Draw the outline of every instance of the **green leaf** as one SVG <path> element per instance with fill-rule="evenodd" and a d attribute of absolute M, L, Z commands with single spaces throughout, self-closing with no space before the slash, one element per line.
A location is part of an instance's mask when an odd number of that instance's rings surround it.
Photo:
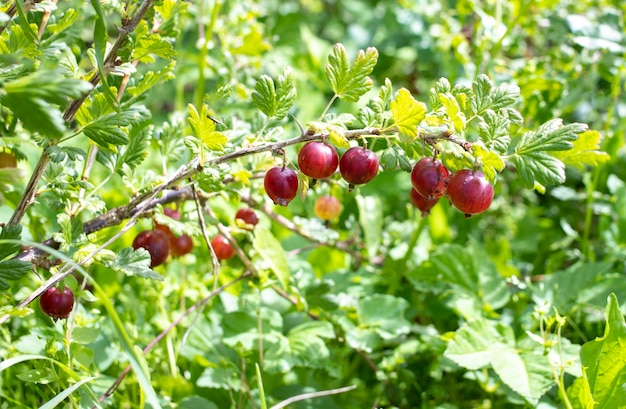
<path fill-rule="evenodd" d="M 519 87 L 505 84 L 494 88 L 492 83 L 488 76 L 481 74 L 473 84 L 472 88 L 473 94 L 470 101 L 470 106 L 473 113 L 478 116 L 482 115 L 489 109 L 493 111 L 510 106 L 516 102 L 520 97 L 520 92 Z"/>
<path fill-rule="evenodd" d="M 418 288 L 421 281 L 443 281 L 460 292 L 459 296 L 464 296 L 476 300 L 484 310 L 489 311 L 503 307 L 508 302 L 510 295 L 505 281 L 499 274 L 495 266 L 477 243 L 473 243 L 469 246 L 451 245 L 439 246 L 426 262 L 415 270 L 409 273 L 409 278 Z"/>
<path fill-rule="evenodd" d="M 329 322 L 323 321 L 311 321 L 297 326 L 291 329 L 287 336 L 294 364 L 300 366 L 306 366 L 318 368 L 324 368 L 330 354 L 328 347 L 324 341 L 323 338 L 332 339 L 336 337 L 332 326 Z"/>
<path fill-rule="evenodd" d="M 187 396 L 178 402 L 177 407 L 179 409 L 219 409 L 215 404 L 200 396 L 193 395 L 191 396 Z"/>
<path fill-rule="evenodd" d="M 491 363 L 494 370 L 501 380 L 506 385 L 525 399 L 532 405 L 536 407 L 540 398 L 554 385 L 554 380 L 551 367 L 547 357 L 545 355 L 521 352 L 514 348 L 509 347 L 495 350 L 492 357 Z"/>
<path fill-rule="evenodd" d="M 253 245 L 256 250 L 264 261 L 274 273 L 278 279 L 281 285 L 284 289 L 288 288 L 290 273 L 286 254 L 281 244 L 267 228 L 258 226 L 255 229 Z"/>
<path fill-rule="evenodd" d="M 356 199 L 359 211 L 359 221 L 365 237 L 365 242 L 368 254 L 371 258 L 377 254 L 382 239 L 383 221 L 383 212 L 381 199 L 377 196 L 364 196 L 358 195 Z"/>
<path fill-rule="evenodd" d="M 516 154 L 521 155 L 525 155 L 536 152 L 555 151 L 562 151 L 572 149 L 573 145 L 572 142 L 576 140 L 580 134 L 587 129 L 587 124 L 575 123 L 564 125 L 562 119 L 558 118 L 549 121 L 543 124 L 533 131 L 526 132 L 521 138 L 515 149 Z"/>
<path fill-rule="evenodd" d="M 511 157 L 516 168 L 519 176 L 524 187 L 531 189 L 535 187 L 537 183 L 544 185 L 552 185 L 564 183 L 566 178 L 565 169 L 565 165 L 561 161 L 545 152 L 533 152 L 522 155 L 514 155 Z"/>
<path fill-rule="evenodd" d="M 20 250 L 21 246 L 19 242 L 21 236 L 22 226 L 18 224 L 8 225 L 3 226 L 0 232 L 0 261 L 10 256 Z M 4 241 L 9 240 L 11 241 Z"/>
<path fill-rule="evenodd" d="M 511 123 L 506 112 L 496 112 L 488 108 L 483 115 L 483 121 L 480 122 L 478 126 L 479 128 L 480 138 L 488 149 L 492 149 L 502 154 L 506 153 L 511 142 L 509 131 Z"/>
<path fill-rule="evenodd" d="M 162 282 L 164 279 L 161 275 L 155 272 L 150 268 L 151 260 L 150 254 L 145 249 L 141 248 L 134 250 L 131 248 L 124 248 L 117 253 L 117 256 L 114 261 L 107 263 L 108 267 L 117 272 L 121 272 L 129 276 L 139 276 L 145 278 L 154 279 Z"/>
<path fill-rule="evenodd" d="M 127 145 L 130 141 L 126 127 L 137 125 L 151 116 L 150 112 L 142 105 L 136 105 L 124 109 L 120 112 L 111 112 L 104 115 L 94 115 L 94 119 L 83 126 L 82 131 L 88 138 L 104 148 L 111 149 L 119 145 Z"/>
<path fill-rule="evenodd" d="M 155 72 L 151 71 L 146 72 L 141 79 L 137 82 L 135 86 L 128 87 L 126 92 L 130 95 L 137 97 L 143 94 L 157 86 L 163 83 L 171 80 L 175 78 L 174 70 L 175 66 L 175 61 L 171 61 L 167 66 L 160 70 Z"/>
<path fill-rule="evenodd" d="M 116 98 L 113 94 L 108 84 L 107 76 L 105 71 L 104 62 L 107 45 L 108 34 L 106 26 L 106 18 L 99 0 L 91 0 L 91 4 L 96 13 L 94 32 L 94 48 L 97 65 L 100 78 L 102 84 L 101 89 L 111 107 L 117 107 L 118 103 Z"/>
<path fill-rule="evenodd" d="M 600 144 L 601 136 L 599 132 L 594 130 L 588 130 L 579 135 L 579 137 L 573 143 L 571 150 L 553 152 L 551 155 L 568 165 L 572 166 L 582 171 L 588 166 L 598 166 L 606 162 L 610 159 L 610 155 L 606 152 L 600 151 Z"/>
<path fill-rule="evenodd" d="M 626 325 L 616 295 L 612 292 L 608 298 L 605 314 L 606 320 L 606 325 L 603 337 L 587 342 L 582 346 L 580 355 L 582 364 L 586 371 L 589 388 L 597 407 L 604 408 L 613 408 L 626 407 L 626 391 L 623 387 L 626 382 Z"/>
<path fill-rule="evenodd" d="M 409 305 L 405 299 L 385 294 L 376 294 L 360 299 L 357 305 L 357 314 L 360 325 L 369 328 L 374 329 L 376 333 L 384 339 L 393 339 L 410 331 L 410 324 L 404 317 L 404 313 Z"/>
<path fill-rule="evenodd" d="M 192 133 L 201 143 L 203 148 L 213 151 L 223 151 L 224 148 L 227 142 L 226 136 L 220 132 L 216 131 L 216 125 L 209 115 L 208 106 L 204 103 L 199 114 L 196 107 L 189 103 L 188 108 L 189 112 L 188 121 L 192 131 Z"/>
<path fill-rule="evenodd" d="M 443 107 L 448 118 L 448 125 L 450 129 L 458 133 L 462 133 L 466 126 L 466 119 L 465 115 L 462 111 L 457 99 L 453 95 L 449 93 L 442 93 L 438 95 Z"/>
<path fill-rule="evenodd" d="M 296 95 L 295 76 L 291 68 L 287 67 L 282 74 L 278 75 L 276 85 L 270 76 L 262 75 L 256 83 L 255 90 L 252 94 L 252 99 L 259 110 L 269 117 L 274 117 L 278 120 L 284 118 L 295 101 Z"/>
<path fill-rule="evenodd" d="M 343 45 L 338 43 L 334 46 L 329 58 L 329 63 L 326 67 L 326 74 L 332 89 L 338 97 L 348 101 L 355 102 L 372 87 L 373 81 L 368 76 L 373 70 L 377 62 L 378 56 L 378 52 L 376 48 L 370 47 L 365 51 L 359 50 L 351 66 L 346 50 Z"/>
<path fill-rule="evenodd" d="M 57 70 L 49 71 L 42 70 L 6 83 L 3 90 L 0 90 L 0 101 L 13 112 L 27 130 L 47 137 L 58 138 L 62 136 L 66 130 L 61 111 L 57 106 L 65 106 L 69 97 L 76 98 L 92 89 L 92 85 L 85 81 L 64 78 L 63 73 Z"/>
<path fill-rule="evenodd" d="M 582 377 L 575 379 L 571 386 L 567 390 L 567 394 L 573 409 L 594 409 L 595 403 L 590 389 L 585 367 L 583 368 Z"/>
<path fill-rule="evenodd" d="M 496 349 L 506 347 L 506 341 L 498 331 L 493 322 L 482 318 L 478 318 L 462 325 L 454 334 L 454 338 L 450 340 L 444 354 L 445 357 L 453 361 L 460 366 L 469 370 L 476 370 L 487 367 L 491 364 L 492 357 Z"/>
<path fill-rule="evenodd" d="M 161 35 L 151 32 L 146 21 L 142 20 L 138 25 L 135 31 L 135 35 L 139 38 L 136 39 L 132 53 L 132 60 L 138 60 L 143 63 L 151 63 L 155 61 L 155 56 L 163 59 L 170 60 L 176 55 L 176 51 L 171 43 L 162 38 Z"/>
<path fill-rule="evenodd" d="M 417 137 L 418 132 L 417 127 L 425 117 L 426 111 L 426 106 L 424 103 L 416 101 L 407 89 L 401 88 L 398 92 L 396 99 L 390 102 L 390 109 L 392 113 L 394 121 L 393 125 L 398 128 L 401 140 L 406 141 L 414 141 Z"/>
<path fill-rule="evenodd" d="M 481 165 L 481 169 L 485 175 L 488 180 L 493 184 L 496 179 L 497 173 L 502 171 L 506 165 L 503 159 L 495 152 L 487 150 L 477 143 L 474 143 L 472 152 L 475 158 L 479 159 Z"/>
<path fill-rule="evenodd" d="M 9 260 L 0 261 L 0 290 L 7 290 L 10 286 L 10 282 L 14 281 L 19 279 L 28 273 L 32 271 L 32 265 L 29 263 L 24 261 L 13 259 L 7 259 Z"/>

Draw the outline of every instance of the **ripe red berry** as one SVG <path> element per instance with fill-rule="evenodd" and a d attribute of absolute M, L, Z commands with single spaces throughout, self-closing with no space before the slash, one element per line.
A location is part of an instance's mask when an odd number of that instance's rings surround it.
<path fill-rule="evenodd" d="M 266 192 L 276 205 L 287 206 L 290 201 L 296 196 L 298 188 L 298 177 L 295 171 L 286 167 L 274 167 L 267 172 L 264 179 L 264 184 Z"/>
<path fill-rule="evenodd" d="M 235 252 L 227 239 L 222 235 L 216 235 L 211 241 L 211 245 L 216 255 L 219 260 L 224 260 L 232 258 L 234 256 Z"/>
<path fill-rule="evenodd" d="M 365 148 L 356 146 L 349 149 L 342 155 L 340 162 L 340 171 L 342 176 L 349 184 L 351 190 L 356 185 L 368 183 L 377 175 L 379 166 L 378 158 L 374 152 Z"/>
<path fill-rule="evenodd" d="M 134 249 L 138 249 L 140 247 L 145 249 L 150 253 L 151 259 L 151 263 L 150 267 L 155 267 L 162 264 L 167 260 L 170 250 L 170 236 L 162 230 L 152 230 L 154 231 L 144 230 L 137 235 L 134 240 L 132 245 Z"/>
<path fill-rule="evenodd" d="M 341 212 L 341 204 L 337 198 L 333 196 L 320 196 L 316 201 L 314 207 L 314 211 L 317 217 L 323 220 L 331 220 L 337 218 Z"/>
<path fill-rule="evenodd" d="M 17 165 L 17 160 L 15 156 L 13 154 L 5 152 L 0 152 L 0 168 L 15 168 Z"/>
<path fill-rule="evenodd" d="M 177 257 L 185 255 L 191 252 L 193 248 L 193 241 L 190 236 L 184 234 L 179 237 L 170 237 L 170 249 L 172 256 Z"/>
<path fill-rule="evenodd" d="M 306 175 L 314 179 L 322 179 L 330 177 L 337 169 L 339 161 L 338 155 L 334 147 L 322 142 L 312 141 L 303 146 L 298 155 L 298 164 L 301 172 Z"/>
<path fill-rule="evenodd" d="M 439 197 L 432 199 L 427 199 L 414 189 L 412 187 L 410 194 L 410 199 L 413 205 L 414 206 L 421 211 L 422 218 L 423 217 L 427 216 L 434 205 L 438 204 Z"/>
<path fill-rule="evenodd" d="M 416 163 L 411 172 L 411 181 L 414 189 L 427 199 L 433 199 L 439 197 L 444 193 L 446 183 L 450 174 L 447 168 L 439 161 L 429 157 L 425 157 Z"/>
<path fill-rule="evenodd" d="M 72 291 L 68 286 L 61 290 L 55 287 L 51 287 L 40 296 L 40 306 L 43 312 L 55 320 L 68 318 L 73 308 L 74 302 L 74 295 Z"/>
<path fill-rule="evenodd" d="M 237 211 L 235 216 L 235 220 L 239 220 L 247 225 L 250 225 L 254 226 L 258 224 L 259 220 L 256 214 L 253 209 L 249 208 L 242 208 Z"/>
<path fill-rule="evenodd" d="M 453 205 L 458 209 L 466 214 L 466 217 L 483 212 L 488 209 L 492 201 L 494 194 L 493 186 L 489 183 L 482 172 L 469 170 L 461 170 L 456 172 L 449 178 L 447 186 L 447 195 Z"/>

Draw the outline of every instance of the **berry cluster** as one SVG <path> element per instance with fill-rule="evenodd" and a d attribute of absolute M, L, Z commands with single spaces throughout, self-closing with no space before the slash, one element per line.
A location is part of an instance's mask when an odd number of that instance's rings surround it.
<path fill-rule="evenodd" d="M 175 257 L 182 256 L 191 252 L 193 248 L 193 242 L 190 236 L 185 234 L 177 236 L 171 232 L 170 228 L 154 221 L 154 230 L 145 230 L 139 233 L 135 238 L 132 245 L 134 249 L 143 248 L 148 251 L 151 257 L 151 262 L 150 267 L 155 267 L 164 263 L 170 254 Z M 163 213 L 167 216 L 175 220 L 180 219 L 180 213 L 173 209 L 165 208 Z"/>
<path fill-rule="evenodd" d="M 374 152 L 364 147 L 353 147 L 348 149 L 340 159 L 335 148 L 324 142 L 312 141 L 304 145 L 298 154 L 298 165 L 302 173 L 313 180 L 310 185 L 314 185 L 317 179 L 324 179 L 333 175 L 339 167 L 342 178 L 347 181 L 351 190 L 357 185 L 368 183 L 378 174 L 379 160 Z M 264 184 L 267 195 L 278 205 L 285 206 L 296 196 L 298 188 L 298 177 L 296 172 L 290 168 L 277 166 L 270 169 L 265 175 Z"/>
<path fill-rule="evenodd" d="M 411 172 L 411 180 L 413 187 L 410 197 L 414 206 L 421 210 L 423 216 L 427 215 L 432 207 L 438 202 L 441 196 L 446 196 L 454 207 L 465 213 L 466 217 L 483 212 L 488 209 L 493 199 L 494 193 L 493 187 L 487 180 L 481 171 L 463 169 L 451 174 L 447 168 L 438 160 L 426 156 L 416 163 Z"/>

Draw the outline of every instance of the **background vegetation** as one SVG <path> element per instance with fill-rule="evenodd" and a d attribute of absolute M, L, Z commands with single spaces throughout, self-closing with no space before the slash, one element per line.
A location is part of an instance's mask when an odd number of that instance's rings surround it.
<path fill-rule="evenodd" d="M 18 168 L 0 168 L 0 222 L 6 223 L 0 238 L 0 408 L 66 407 L 279 408 L 292 396 L 341 388 L 336 394 L 292 402 L 292 408 L 459 408 L 464 407 L 625 408 L 626 329 L 620 308 L 626 297 L 626 167 L 623 135 L 626 129 L 626 4 L 606 1 L 315 1 L 40 1 L 4 2 L 0 16 L 0 150 L 18 157 Z M 494 166 L 495 199 L 488 211 L 468 219 L 443 199 L 426 218 L 409 203 L 410 167 L 423 153 L 422 141 L 367 136 L 369 147 L 378 153 L 384 169 L 373 181 L 350 192 L 338 177 L 306 190 L 285 208 L 273 205 L 263 192 L 262 174 L 283 159 L 273 147 L 283 147 L 293 167 L 303 127 L 316 135 L 333 130 L 330 141 L 344 150 L 344 129 L 361 129 L 369 106 L 373 123 L 398 123 L 410 104 L 393 113 L 382 97 L 397 102 L 401 87 L 427 106 L 430 120 L 437 119 L 477 146 L 491 140 Z M 129 248 L 137 232 L 153 227 L 153 219 L 194 237 L 194 252 L 150 270 L 148 254 Z M 325 67 L 341 42 L 350 61 L 369 46 L 377 50 L 376 64 L 347 73 L 362 87 L 328 105 L 338 92 Z M 51 321 L 32 300 L 60 279 L 74 290 L 77 302 L 69 320 Z M 217 264 L 205 239 L 221 232 L 234 239 L 238 256 Z M 327 225 L 313 214 L 315 199 L 327 193 L 340 198 L 344 211 Z M 537 139 L 552 162 L 544 167 L 520 155 L 525 134 Z M 233 222 L 236 210 L 252 205 L 262 219 L 252 232 Z M 443 161 L 456 170 L 469 160 L 453 144 L 442 141 Z M 494 111 L 493 117 L 468 105 L 455 114 L 461 95 Z M 176 206 L 183 215 L 179 224 L 163 217 L 163 206 Z"/>

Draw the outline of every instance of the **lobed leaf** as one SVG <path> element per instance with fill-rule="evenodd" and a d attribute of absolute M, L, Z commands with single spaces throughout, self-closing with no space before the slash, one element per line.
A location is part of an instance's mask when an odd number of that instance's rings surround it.
<path fill-rule="evenodd" d="M 126 108 L 119 112 L 111 112 L 102 116 L 93 115 L 94 119 L 90 122 L 83 126 L 82 131 L 87 137 L 99 145 L 105 148 L 111 148 L 111 146 L 126 145 L 130 142 L 128 131 L 123 128 L 138 124 L 150 117 L 150 112 L 143 104 Z"/>
<path fill-rule="evenodd" d="M 200 114 L 197 110 L 196 107 L 189 103 L 188 107 L 189 111 L 188 122 L 189 123 L 193 134 L 201 143 L 203 147 L 213 151 L 222 151 L 227 143 L 227 139 L 225 135 L 220 132 L 215 130 L 216 126 L 215 122 L 210 118 L 207 105 L 203 104 Z"/>
<path fill-rule="evenodd" d="M 390 102 L 390 109 L 392 113 L 394 124 L 398 129 L 401 140 L 408 141 L 413 141 L 417 138 L 418 132 L 417 127 L 425 117 L 426 113 L 426 104 L 416 101 L 407 89 L 401 88 L 398 92 L 396 99 Z"/>
<path fill-rule="evenodd" d="M 466 126 L 466 119 L 465 115 L 462 111 L 457 99 L 453 95 L 449 93 L 442 93 L 438 95 L 442 105 L 448 118 L 448 127 L 458 133 L 463 132 Z"/>
<path fill-rule="evenodd" d="M 555 151 L 551 155 L 566 164 L 574 167 L 582 171 L 588 166 L 597 166 L 606 162 L 610 159 L 610 155 L 606 152 L 600 151 L 600 142 L 601 136 L 599 132 L 594 130 L 588 130 L 584 132 L 574 141 L 571 149 L 564 151 Z"/>
<path fill-rule="evenodd" d="M 284 118 L 294 103 L 296 96 L 295 77 L 292 69 L 288 67 L 284 70 L 283 74 L 279 75 L 275 84 L 272 78 L 266 75 L 262 75 L 257 81 L 254 92 L 252 94 L 252 99 L 259 110 L 269 117 L 273 117 L 278 120 Z"/>
<path fill-rule="evenodd" d="M 515 103 L 520 97 L 520 89 L 516 86 L 504 84 L 494 88 L 492 83 L 488 76 L 480 74 L 472 86 L 473 95 L 470 100 L 470 106 L 473 113 L 478 116 L 482 115 L 488 109 L 495 111 L 509 106 Z"/>
<path fill-rule="evenodd" d="M 108 267 L 117 272 L 121 272 L 129 276 L 139 276 L 145 278 L 154 279 L 158 281 L 163 281 L 164 279 L 161 275 L 155 272 L 150 268 L 151 258 L 147 250 L 140 248 L 134 250 L 129 247 L 118 252 L 116 258 L 111 262 L 106 263 Z"/>
<path fill-rule="evenodd" d="M 334 46 L 329 58 L 329 62 L 326 67 L 326 74 L 332 89 L 337 97 L 348 101 L 355 102 L 372 87 L 373 81 L 368 76 L 373 70 L 377 62 L 378 56 L 378 52 L 376 48 L 370 47 L 365 51 L 359 50 L 352 64 L 350 64 L 345 47 L 339 43 Z"/>
<path fill-rule="evenodd" d="M 493 149 L 499 153 L 506 153 L 511 142 L 509 131 L 511 123 L 506 113 L 499 112 L 497 113 L 491 109 L 486 109 L 482 116 L 482 121 L 478 124 L 480 140 L 484 143 L 487 148 Z"/>
<path fill-rule="evenodd" d="M 549 121 L 539 126 L 536 130 L 525 133 L 517 145 L 515 151 L 519 155 L 525 155 L 536 152 L 544 151 L 562 151 L 572 149 L 573 145 L 572 142 L 576 140 L 580 134 L 587 129 L 587 124 L 575 123 L 564 125 L 562 119 L 558 118 Z"/>
<path fill-rule="evenodd" d="M 566 178 L 565 169 L 565 165 L 561 161 L 545 152 L 534 152 L 523 155 L 513 155 L 512 159 L 522 183 L 525 188 L 531 189 L 535 188 L 537 182 L 542 185 L 551 185 L 560 184 L 564 182 Z"/>
<path fill-rule="evenodd" d="M 21 247 L 19 241 L 21 236 L 22 226 L 18 224 L 11 225 L 4 225 L 0 233 L 0 261 L 19 251 Z"/>
<path fill-rule="evenodd" d="M 24 261 L 13 259 L 7 259 L 9 260 L 0 261 L 0 290 L 5 291 L 10 287 L 10 282 L 14 281 L 19 279 L 31 271 L 32 271 L 32 265 L 29 263 Z"/>

